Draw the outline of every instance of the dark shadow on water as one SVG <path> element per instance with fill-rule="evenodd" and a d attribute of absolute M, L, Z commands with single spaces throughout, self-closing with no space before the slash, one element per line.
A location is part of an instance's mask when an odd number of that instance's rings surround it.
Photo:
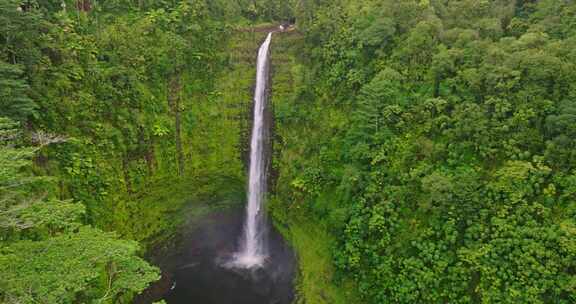
<path fill-rule="evenodd" d="M 295 271 L 295 259 L 293 253 L 277 232 L 272 229 L 269 235 L 270 256 L 263 268 L 250 270 L 225 267 L 225 262 L 235 252 L 242 229 L 243 210 L 232 210 L 211 215 L 202 220 L 194 229 L 183 235 L 177 251 L 162 258 L 159 262 L 163 269 L 163 279 L 154 286 L 146 293 L 140 296 L 135 303 L 149 303 L 162 297 L 169 304 L 289 304 L 293 302 L 293 283 Z"/>

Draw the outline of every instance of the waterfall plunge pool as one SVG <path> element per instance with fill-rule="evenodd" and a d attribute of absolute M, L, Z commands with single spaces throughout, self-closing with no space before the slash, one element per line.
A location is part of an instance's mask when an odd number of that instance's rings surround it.
<path fill-rule="evenodd" d="M 292 251 L 276 230 L 269 226 L 269 255 L 263 267 L 250 269 L 232 268 L 225 265 L 238 249 L 238 242 L 242 233 L 244 209 L 238 208 L 212 214 L 201 220 L 188 230 L 184 231 L 175 249 L 171 250 L 170 254 L 158 258 L 158 263 L 163 269 L 163 279 L 136 300 L 135 304 L 147 304 L 163 299 L 169 304 L 291 304 L 294 299 L 294 281 L 296 269 L 296 260 Z"/>

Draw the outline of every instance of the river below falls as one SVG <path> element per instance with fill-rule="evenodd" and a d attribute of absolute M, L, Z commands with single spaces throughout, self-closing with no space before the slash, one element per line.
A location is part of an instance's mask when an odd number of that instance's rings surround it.
<path fill-rule="evenodd" d="M 294 298 L 293 283 L 295 274 L 296 260 L 292 251 L 278 232 L 271 228 L 268 236 L 270 255 L 264 267 L 256 269 L 241 269 L 226 267 L 226 262 L 237 250 L 243 223 L 243 210 L 239 209 L 219 212 L 206 217 L 185 232 L 176 246 L 168 254 L 155 258 L 163 271 L 162 279 L 143 294 L 136 299 L 135 304 L 144 304 L 163 299 L 169 304 L 291 304 Z"/>

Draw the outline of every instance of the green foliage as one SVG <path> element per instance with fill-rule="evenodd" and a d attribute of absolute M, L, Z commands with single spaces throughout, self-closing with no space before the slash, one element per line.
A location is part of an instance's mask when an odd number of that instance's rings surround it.
<path fill-rule="evenodd" d="M 0 61 L 0 115 L 6 117 L 23 121 L 35 114 L 36 104 L 28 96 L 29 86 L 20 78 L 23 72 L 20 67 Z"/>
<path fill-rule="evenodd" d="M 292 6 L 295 1 L 263 0 L 238 0 L 234 1 L 227 1 L 229 6 L 234 7 L 234 10 L 238 11 L 246 18 L 253 21 L 260 19 L 267 21 L 283 20 L 284 21 L 292 17 Z"/>
<path fill-rule="evenodd" d="M 245 181 L 241 155 L 248 125 L 254 69 L 253 50 L 265 33 L 232 30 L 254 20 L 289 18 L 289 6 L 285 1 L 253 2 L 256 15 L 250 17 L 244 1 L 163 1 L 151 0 L 77 1 L 0 1 L 0 176 L 0 303 L 127 303 L 157 277 L 157 271 L 137 256 L 143 253 L 136 241 L 140 241 L 144 250 L 171 241 L 183 224 L 208 212 L 243 202 Z"/>
<path fill-rule="evenodd" d="M 29 161 L 33 154 L 34 149 L 30 148 L 19 148 L 15 146 L 21 139 L 21 133 L 19 128 L 19 124 L 8 118 L 0 117 L 0 146 L 1 156 L 0 161 L 1 167 L 0 174 L 1 196 L 9 198 L 4 200 L 3 204 L 8 204 L 12 197 L 19 193 L 20 186 L 26 185 L 30 182 L 37 180 L 28 176 L 20 170 L 29 164 Z"/>
<path fill-rule="evenodd" d="M 91 228 L 81 228 L 78 232 L 65 234 L 42 241 L 22 241 L 6 247 L 1 250 L 0 259 L 0 269 L 3 275 L 0 279 L 1 295 L 6 303 L 69 303 L 89 301 L 96 303 L 111 303 L 118 299 L 121 294 L 141 292 L 150 282 L 159 279 L 157 270 L 141 259 L 134 256 L 139 248 L 135 242 L 117 240 L 114 236 Z"/>
<path fill-rule="evenodd" d="M 121 240 L 114 233 L 150 246 L 173 235 L 187 213 L 192 218 L 243 197 L 243 168 L 240 156 L 245 151 L 253 74 L 253 52 L 265 33 L 229 30 L 256 21 L 286 20 L 296 16 L 299 31 L 276 34 L 273 58 L 274 85 L 272 99 L 276 118 L 273 166 L 278 179 L 269 211 L 301 257 L 298 285 L 302 300 L 311 303 L 573 303 L 575 299 L 576 177 L 575 3 L 568 1 L 424 1 L 420 0 L 262 1 L 179 1 L 136 0 L 92 1 L 79 6 L 77 1 L 22 1 L 0 0 L 0 116 L 0 139 L 0 301 L 10 303 L 124 303 L 158 277 L 156 270 L 138 257 L 138 244 Z"/>
<path fill-rule="evenodd" d="M 37 8 L 35 1 L 24 4 L 19 0 L 4 0 L 0 2 L 0 42 L 0 60 L 12 64 L 30 64 L 39 60 L 41 56 L 38 49 L 39 43 L 45 41 L 40 32 L 46 28 L 41 13 Z"/>
<path fill-rule="evenodd" d="M 355 292 L 353 284 L 347 284 L 343 286 L 336 286 L 334 283 L 334 267 L 331 260 L 330 252 L 334 242 L 332 236 L 318 226 L 298 222 L 293 224 L 290 230 L 284 234 L 299 253 L 299 264 L 300 272 L 297 285 L 298 292 L 301 297 L 296 303 L 340 304 L 348 304 L 361 303 L 354 296 Z"/>
<path fill-rule="evenodd" d="M 337 278 L 354 281 L 364 303 L 569 303 L 576 302 L 574 284 L 574 193 L 573 182 L 576 165 L 574 154 L 574 47 L 573 14 L 576 4 L 546 1 L 346 1 L 313 2 L 297 13 L 305 44 L 293 53 L 304 68 L 291 84 L 293 93 L 274 101 L 280 118 L 277 197 L 270 208 L 273 215 L 283 223 L 302 222 L 322 224 L 337 242 L 333 247 Z"/>
<path fill-rule="evenodd" d="M 166 204 L 154 215 L 138 203 L 145 194 L 154 197 L 167 195 L 159 185 L 170 184 L 180 185 L 192 180 L 201 187 L 204 182 L 197 182 L 203 175 L 241 179 L 241 164 L 238 158 L 242 107 L 231 105 L 240 101 L 220 98 L 208 103 L 218 90 L 215 86 L 226 77 L 229 55 L 223 50 L 230 45 L 227 21 L 236 17 L 228 14 L 219 15 L 218 11 L 229 9 L 207 1 L 168 3 L 156 1 L 122 1 L 104 3 L 91 1 L 87 11 L 79 12 L 76 1 L 54 2 L 46 1 L 19 8 L 20 3 L 13 1 L 2 2 L 0 23 L 5 24 L 7 31 L 0 34 L 8 43 L 0 51 L 0 57 L 4 59 L 0 65 L 0 113 L 21 121 L 31 133 L 30 139 L 36 141 L 36 130 L 61 143 L 43 148 L 33 169 L 37 174 L 58 176 L 59 184 L 55 191 L 58 197 L 82 202 L 86 207 L 85 219 L 101 229 L 118 231 L 121 235 L 139 240 L 155 239 L 165 223 L 178 222 L 166 214 L 171 209 L 184 207 L 186 199 Z M 139 231 L 124 230 L 138 225 L 124 225 L 132 213 L 150 216 L 141 220 L 153 226 Z M 220 146 L 223 152 L 215 156 L 207 146 Z M 180 180 L 177 175 L 181 163 L 188 175 Z M 214 117 L 215 111 L 222 107 L 229 109 Z M 197 130 L 204 130 L 212 135 L 207 136 Z M 226 133 L 226 128 L 239 131 Z M 182 155 L 181 162 L 174 154 Z M 199 190 L 198 197 L 206 195 Z M 221 138 L 215 134 L 228 134 Z M 174 231 L 164 231 L 170 236 Z M 148 193 L 151 187 L 156 193 Z"/>
<path fill-rule="evenodd" d="M 158 279 L 157 269 L 136 256 L 138 252 L 138 244 L 134 242 L 118 240 L 114 234 L 102 232 L 84 225 L 81 221 L 85 210 L 82 204 L 58 200 L 48 191 L 50 182 L 44 178 L 34 176 L 24 170 L 31 167 L 31 158 L 37 149 L 17 146 L 21 141 L 17 124 L 6 118 L 0 118 L 0 166 L 0 243 L 1 247 L 0 252 L 0 302 L 5 303 L 69 303 L 91 301 L 96 298 L 100 302 L 111 302 L 124 294 L 136 293 L 145 289 L 150 282 Z"/>

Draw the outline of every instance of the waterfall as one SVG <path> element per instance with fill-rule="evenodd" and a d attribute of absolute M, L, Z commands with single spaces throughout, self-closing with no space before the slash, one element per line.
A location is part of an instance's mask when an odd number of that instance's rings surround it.
<path fill-rule="evenodd" d="M 254 112 L 250 151 L 250 160 L 248 192 L 245 223 L 240 245 L 240 250 L 235 255 L 233 264 L 239 267 L 246 268 L 250 268 L 262 266 L 268 255 L 266 240 L 267 230 L 265 218 L 264 202 L 267 190 L 267 161 L 265 153 L 266 145 L 268 138 L 268 127 L 265 118 L 265 110 L 267 101 L 267 97 L 269 62 L 269 49 L 273 33 L 269 33 L 266 39 L 259 49 L 257 63 L 257 73 L 256 86 L 254 94 Z"/>

